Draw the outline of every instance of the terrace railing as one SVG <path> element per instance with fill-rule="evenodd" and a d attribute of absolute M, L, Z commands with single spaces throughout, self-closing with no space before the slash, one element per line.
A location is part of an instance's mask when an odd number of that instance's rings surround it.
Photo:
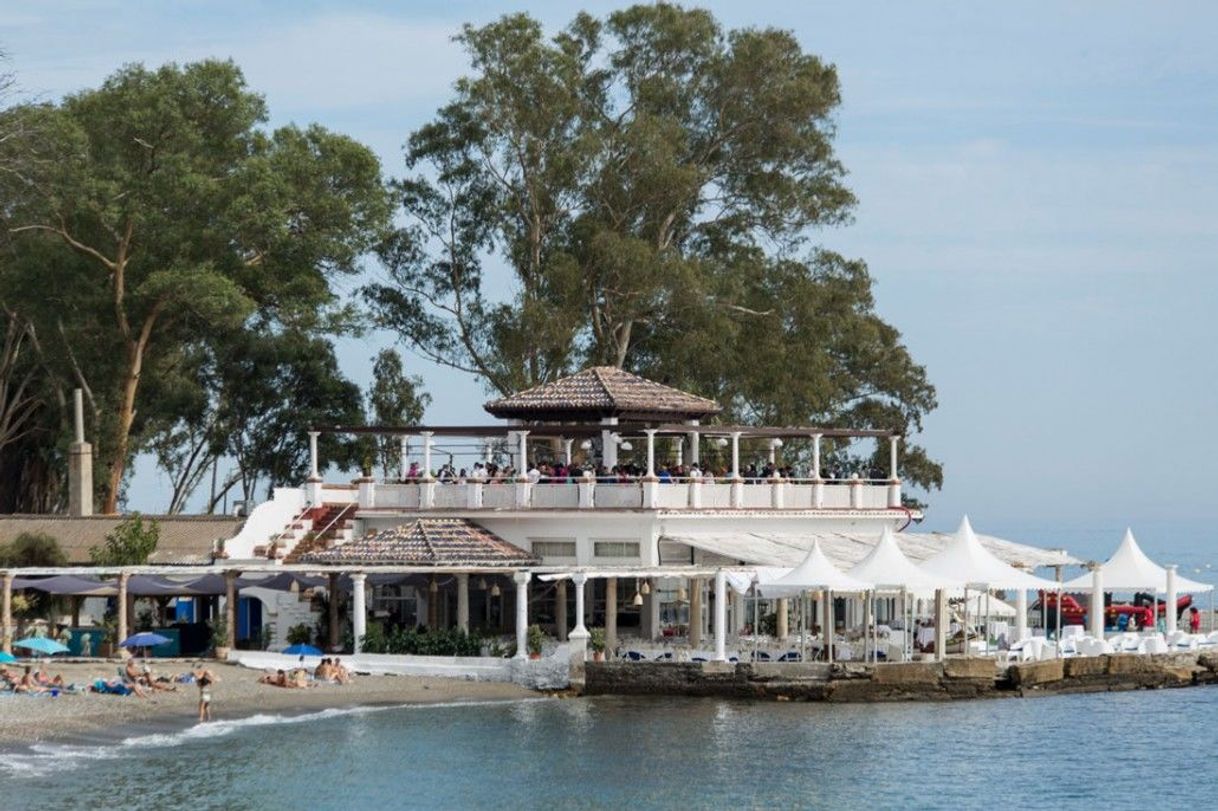
<path fill-rule="evenodd" d="M 670 480 L 646 479 L 622 482 L 582 478 L 563 481 L 541 481 L 445 482 L 434 480 L 375 482 L 365 479 L 358 483 L 358 504 L 365 509 L 484 509 L 488 510 L 529 509 L 661 509 L 874 510 L 902 508 L 900 481 L 856 478 L 823 480 L 797 479 L 692 479 Z"/>

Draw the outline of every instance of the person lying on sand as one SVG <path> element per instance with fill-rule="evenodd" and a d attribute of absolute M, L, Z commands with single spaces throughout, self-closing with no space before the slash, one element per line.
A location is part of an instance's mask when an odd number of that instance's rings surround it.
<path fill-rule="evenodd" d="M 15 692 L 33 694 L 46 692 L 48 688 L 41 685 L 34 679 L 31 666 L 25 665 L 24 671 L 15 688 Z"/>
<path fill-rule="evenodd" d="M 45 671 L 40 668 L 33 672 L 32 677 L 37 684 L 45 688 L 57 687 L 62 689 L 65 685 L 62 675 L 58 674 L 51 678 Z"/>
<path fill-rule="evenodd" d="M 170 691 L 176 691 L 176 685 L 168 681 L 157 681 L 149 665 L 145 662 L 141 668 L 134 659 L 129 659 L 125 667 L 125 677 L 128 683 L 157 690 Z"/>
<path fill-rule="evenodd" d="M 133 694 L 141 698 L 148 698 L 149 694 L 147 690 L 137 683 L 118 678 L 109 679 L 99 678 L 94 683 L 93 692 L 106 692 L 122 694 L 126 693 Z M 97 687 L 98 682 L 105 686 L 104 690 Z"/>

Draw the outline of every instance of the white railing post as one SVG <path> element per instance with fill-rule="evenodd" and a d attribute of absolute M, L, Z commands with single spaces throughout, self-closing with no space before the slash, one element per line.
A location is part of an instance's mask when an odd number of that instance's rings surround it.
<path fill-rule="evenodd" d="M 580 509 L 591 509 L 594 505 L 594 498 L 595 478 L 590 470 L 586 470 L 578 483 L 578 505 Z"/>
<path fill-rule="evenodd" d="M 1102 566 L 1098 563 L 1092 563 L 1092 591 L 1090 607 L 1090 631 L 1092 636 L 1100 640 L 1104 640 L 1104 624 L 1105 616 Z"/>
<path fill-rule="evenodd" d="M 1178 619 L 1177 610 L 1178 591 L 1177 586 L 1177 565 L 1173 564 L 1166 567 L 1165 632 L 1170 635 L 1176 632 Z"/>
<path fill-rule="evenodd" d="M 785 481 L 776 474 L 770 481 L 771 493 L 771 506 L 775 509 L 783 509 L 785 506 Z"/>
<path fill-rule="evenodd" d="M 688 485 L 688 506 L 693 509 L 700 509 L 702 506 L 702 482 L 700 478 L 691 478 Z"/>
<path fill-rule="evenodd" d="M 857 473 L 851 475 L 849 485 L 850 507 L 853 509 L 863 509 L 863 482 Z"/>

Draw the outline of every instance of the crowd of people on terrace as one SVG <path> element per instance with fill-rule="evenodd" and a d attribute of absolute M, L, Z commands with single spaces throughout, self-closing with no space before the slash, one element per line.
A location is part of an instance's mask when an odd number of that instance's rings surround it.
<path fill-rule="evenodd" d="M 531 483 L 574 483 L 590 477 L 599 483 L 630 483 L 646 478 L 646 467 L 631 463 L 609 467 L 557 461 L 532 464 L 523 476 Z M 493 462 L 477 462 L 470 468 L 457 468 L 450 460 L 433 473 L 433 477 L 442 483 L 509 483 L 519 480 L 519 471 L 511 465 L 499 465 Z M 705 483 L 728 482 L 732 480 L 731 469 L 722 465 L 676 464 L 656 464 L 655 477 L 662 483 L 682 483 L 696 480 Z M 794 466 L 769 463 L 751 463 L 739 472 L 744 483 L 757 484 L 768 483 L 776 479 L 791 480 L 812 478 L 811 470 L 797 470 Z M 862 479 L 884 479 L 886 474 L 878 468 L 862 468 L 845 465 L 822 467 L 821 478 L 828 480 L 846 480 L 857 474 Z M 419 462 L 411 462 L 405 476 L 406 480 L 417 480 L 425 475 Z"/>

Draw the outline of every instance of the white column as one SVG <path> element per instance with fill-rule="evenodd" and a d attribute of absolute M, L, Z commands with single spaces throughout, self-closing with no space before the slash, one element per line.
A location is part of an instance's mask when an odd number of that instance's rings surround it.
<path fill-rule="evenodd" d="M 529 468 L 527 453 L 527 443 L 528 431 L 517 431 L 518 441 L 518 456 L 519 460 L 518 479 L 525 479 Z"/>
<path fill-rule="evenodd" d="M 352 619 L 354 643 L 353 649 L 355 654 L 360 654 L 362 646 L 361 640 L 366 634 L 367 609 L 366 604 L 366 573 L 351 573 L 352 589 Z"/>
<path fill-rule="evenodd" d="M 655 439 L 656 429 L 646 429 L 644 432 L 647 438 L 647 465 L 646 478 L 655 478 Z"/>
<path fill-rule="evenodd" d="M 679 435 L 673 436 L 675 463 L 678 466 L 684 466 L 684 439 Z"/>
<path fill-rule="evenodd" d="M 493 456 L 493 441 L 489 438 L 485 440 L 483 447 L 484 455 L 484 464 L 487 465 L 491 464 Z"/>
<path fill-rule="evenodd" d="M 531 576 L 529 572 L 523 571 L 514 573 L 513 579 L 516 585 L 516 637 L 517 647 L 516 658 L 525 660 L 528 656 L 527 641 L 528 617 L 528 584 Z"/>
<path fill-rule="evenodd" d="M 693 430 L 688 433 L 688 437 L 690 449 L 689 458 L 691 465 L 700 464 L 700 434 L 697 430 Z M 694 426 L 700 425 L 699 420 L 690 420 L 687 424 Z"/>
<path fill-rule="evenodd" d="M 725 572 L 719 569 L 715 576 L 715 596 L 714 619 L 715 651 L 713 661 L 723 662 L 727 661 L 726 652 L 726 607 L 727 601 Z"/>
<path fill-rule="evenodd" d="M 1020 588 L 1016 595 L 1016 639 L 1011 641 L 1021 641 L 1028 637 L 1028 594 L 1026 590 Z"/>
<path fill-rule="evenodd" d="M 433 432 L 427 431 L 422 432 L 424 451 L 423 471 L 422 478 L 427 479 L 432 478 L 432 459 L 431 457 Z"/>
<path fill-rule="evenodd" d="M 1165 629 L 1167 634 L 1173 634 L 1177 629 L 1177 601 L 1178 597 L 1177 586 L 1177 565 L 1173 564 L 1166 567 L 1166 594 L 1165 617 Z"/>
<path fill-rule="evenodd" d="M 585 573 L 576 573 L 572 575 L 571 580 L 575 588 L 575 604 L 576 624 L 570 635 L 573 639 L 578 635 L 588 636 L 588 632 L 585 623 L 585 589 L 588 579 Z"/>
<path fill-rule="evenodd" d="M 785 597 L 776 599 L 776 635 L 778 640 L 785 643 L 789 636 L 789 607 L 788 598 Z"/>
<path fill-rule="evenodd" d="M 813 441 L 813 463 L 812 478 L 815 480 L 821 480 L 821 444 L 822 434 L 817 433 L 812 435 Z"/>
<path fill-rule="evenodd" d="M 948 623 L 946 592 L 942 589 L 936 589 L 934 599 L 934 648 L 936 661 L 944 661 L 946 656 L 947 621 Z"/>
<path fill-rule="evenodd" d="M 310 467 L 309 480 L 320 480 L 318 442 L 319 432 L 315 431 L 308 432 L 309 438 L 310 460 Z"/>
<path fill-rule="evenodd" d="M 895 435 L 889 437 L 890 447 L 890 480 L 895 481 L 899 479 L 898 472 L 898 444 L 900 437 Z"/>
<path fill-rule="evenodd" d="M 565 464 L 569 467 L 572 463 L 573 459 L 573 439 L 563 439 Z"/>
<path fill-rule="evenodd" d="M 739 454 L 739 446 L 740 432 L 733 432 L 731 435 L 731 446 L 732 468 L 731 477 L 734 479 L 740 479 Z"/>
<path fill-rule="evenodd" d="M 649 618 L 648 624 L 651 640 L 659 640 L 662 636 L 660 624 L 660 604 L 659 583 L 659 579 L 649 579 L 650 590 L 646 597 L 646 606 Z"/>
<path fill-rule="evenodd" d="M 458 629 L 468 633 L 469 629 L 469 573 L 458 573 L 456 576 L 458 591 L 457 589 L 457 623 Z"/>
<path fill-rule="evenodd" d="M 617 447 L 616 440 L 612 427 L 618 423 L 616 416 L 602 419 L 602 425 L 610 426 L 601 431 L 602 445 L 601 464 L 606 468 L 610 470 L 618 464 Z"/>
<path fill-rule="evenodd" d="M 1090 627 L 1090 632 L 1092 636 L 1100 640 L 1104 639 L 1104 592 L 1102 566 L 1097 563 L 1092 566 L 1092 590 L 1089 613 Z"/>
<path fill-rule="evenodd" d="M 732 635 L 738 637 L 745 623 L 745 602 L 743 594 L 733 589 L 731 595 L 732 614 L 731 629 Z"/>
<path fill-rule="evenodd" d="M 689 605 L 689 627 L 688 636 L 691 648 L 695 649 L 699 648 L 702 642 L 703 618 L 703 601 L 702 596 L 703 586 L 700 578 L 690 578 L 688 582 L 690 604 Z"/>
<path fill-rule="evenodd" d="M 399 448 L 400 462 L 399 481 L 406 481 L 409 466 L 409 436 L 404 434 L 399 437 Z"/>

